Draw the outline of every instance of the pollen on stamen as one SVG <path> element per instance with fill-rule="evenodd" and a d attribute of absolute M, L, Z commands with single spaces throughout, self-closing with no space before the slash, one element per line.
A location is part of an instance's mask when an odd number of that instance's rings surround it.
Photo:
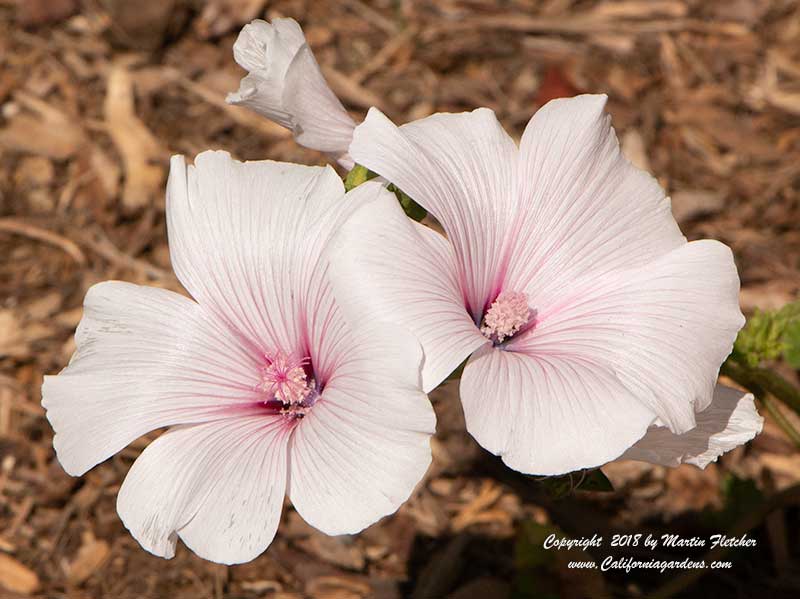
<path fill-rule="evenodd" d="M 480 330 L 483 335 L 496 343 L 501 343 L 518 332 L 530 319 L 531 311 L 528 305 L 527 293 L 521 292 L 504 292 L 499 294 L 486 313 Z"/>
<path fill-rule="evenodd" d="M 279 405 L 279 412 L 287 417 L 302 418 L 311 406 L 315 383 L 313 379 L 309 380 L 305 368 L 309 362 L 309 358 L 300 358 L 293 354 L 288 354 L 281 351 L 276 351 L 265 356 L 267 363 L 261 374 L 261 380 L 257 387 L 264 395 L 264 405 Z"/>

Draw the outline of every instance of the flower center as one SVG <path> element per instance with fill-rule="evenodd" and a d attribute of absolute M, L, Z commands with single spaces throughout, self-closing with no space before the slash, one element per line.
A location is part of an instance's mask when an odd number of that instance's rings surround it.
<path fill-rule="evenodd" d="M 316 385 L 313 377 L 309 380 L 306 370 L 310 363 L 310 357 L 300 358 L 293 354 L 288 354 L 279 350 L 264 356 L 267 362 L 261 373 L 261 381 L 256 388 L 264 394 L 264 405 L 275 409 L 281 414 L 289 418 L 302 418 L 310 409 L 316 398 Z"/>
<path fill-rule="evenodd" d="M 498 296 L 484 315 L 483 324 L 480 329 L 482 334 L 496 344 L 502 343 L 505 339 L 514 335 L 529 321 L 531 311 L 528 305 L 527 295 L 523 292 L 511 292 L 503 291 Z"/>

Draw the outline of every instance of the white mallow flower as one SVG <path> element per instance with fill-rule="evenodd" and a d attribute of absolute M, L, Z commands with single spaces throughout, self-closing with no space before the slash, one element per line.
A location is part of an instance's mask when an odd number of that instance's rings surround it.
<path fill-rule="evenodd" d="M 355 161 L 397 185 L 438 220 L 447 236 L 409 220 L 390 195 L 360 205 L 337 234 L 333 281 L 357 317 L 391 320 L 415 333 L 425 352 L 422 377 L 424 391 L 432 390 L 466 359 L 459 389 L 468 430 L 483 447 L 502 458 L 507 465 L 523 473 L 553 475 L 601 465 L 621 456 L 639 441 L 633 456 L 671 462 L 691 461 L 700 465 L 758 433 L 762 424 L 749 395 L 715 391 L 718 372 L 744 322 L 738 303 L 739 279 L 730 248 L 714 240 L 686 241 L 671 213 L 669 200 L 654 178 L 630 164 L 621 153 L 601 96 L 586 96 L 550 101 L 531 118 L 518 148 L 490 110 L 435 115 L 398 127 L 374 107 L 356 130 L 349 150 Z"/>
<path fill-rule="evenodd" d="M 202 558 L 228 564 L 249 561 L 265 550 L 275 535 L 286 494 L 306 522 L 328 534 L 354 533 L 396 510 L 423 476 L 431 460 L 430 439 L 436 416 L 419 383 L 422 350 L 412 336 L 395 327 L 361 319 L 349 324 L 332 293 L 325 248 L 342 217 L 356 205 L 375 195 L 392 195 L 376 183 L 361 186 L 345 195 L 342 181 L 331 168 L 301 166 L 268 161 L 239 163 L 223 152 L 205 152 L 188 169 L 180 155 L 172 159 L 167 195 L 167 216 L 171 258 L 177 276 L 193 299 L 167 290 L 116 281 L 100 283 L 88 291 L 76 337 L 77 351 L 61 374 L 45 377 L 42 403 L 55 432 L 54 445 L 60 463 L 71 475 L 80 475 L 150 431 L 169 426 L 134 462 L 118 494 L 117 509 L 126 527 L 145 549 L 159 556 L 173 557 L 177 537 Z"/>
<path fill-rule="evenodd" d="M 298 23 L 291 18 L 277 18 L 271 23 L 261 20 L 254 20 L 243 28 L 234 45 L 233 51 L 236 62 L 250 73 L 241 80 L 239 91 L 228 94 L 226 101 L 232 104 L 242 105 L 291 130 L 297 142 L 306 147 L 331 154 L 346 168 L 354 166 L 347 153 L 355 124 L 328 85 Z"/>

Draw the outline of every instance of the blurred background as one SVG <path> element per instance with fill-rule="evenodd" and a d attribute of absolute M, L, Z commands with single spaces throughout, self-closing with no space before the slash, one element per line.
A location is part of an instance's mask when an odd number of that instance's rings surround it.
<path fill-rule="evenodd" d="M 0 597 L 139 598 L 522 598 L 767 596 L 800 597 L 799 453 L 769 416 L 761 436 L 702 471 L 620 461 L 603 468 L 616 490 L 610 493 L 575 491 L 558 500 L 544 486 L 505 471 L 467 436 L 453 386 L 432 394 L 439 417 L 432 470 L 403 509 L 357 536 L 330 538 L 313 531 L 289 508 L 271 549 L 249 565 L 226 567 L 204 562 L 180 545 L 171 562 L 150 556 L 128 535 L 115 513 L 116 492 L 132 461 L 155 434 L 141 440 L 78 480 L 67 476 L 54 459 L 51 430 L 40 406 L 41 375 L 63 369 L 74 349 L 73 334 L 87 287 L 101 280 L 117 279 L 181 290 L 170 269 L 164 217 L 164 187 L 169 155 L 221 147 L 241 159 L 273 159 L 321 165 L 326 157 L 297 146 L 285 130 L 223 100 L 244 74 L 233 61 L 231 48 L 240 27 L 253 18 L 295 17 L 301 24 L 331 86 L 357 120 L 374 104 L 400 123 L 436 112 L 491 107 L 516 138 L 534 111 L 552 97 L 604 91 L 624 150 L 634 163 L 654 173 L 672 196 L 674 214 L 688 238 L 713 237 L 733 247 L 741 274 L 743 310 L 777 308 L 797 298 L 800 275 L 800 7 L 797 0 L 447 0 L 437 1 L 385 0 L 0 0 Z M 569 570 L 568 561 L 588 558 L 580 551 L 543 551 L 542 540 L 552 531 L 578 536 L 604 535 L 605 549 L 588 553 L 599 561 L 606 555 L 650 557 L 654 552 L 607 546 L 612 533 L 751 534 L 758 547 L 729 552 L 730 571 L 602 572 Z M 708 549 L 656 550 L 655 558 L 703 558 Z M 796 372 L 778 363 L 780 373 L 797 383 Z"/>

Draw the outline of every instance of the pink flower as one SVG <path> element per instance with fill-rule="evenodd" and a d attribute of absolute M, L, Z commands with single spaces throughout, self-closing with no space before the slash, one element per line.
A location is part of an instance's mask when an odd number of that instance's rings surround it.
<path fill-rule="evenodd" d="M 291 130 L 300 145 L 332 154 L 347 168 L 351 168 L 353 164 L 347 153 L 355 124 L 341 103 L 328 86 L 297 22 L 289 18 L 277 18 L 271 24 L 262 20 L 254 20 L 243 28 L 234 45 L 234 56 L 237 63 L 250 73 L 241 81 L 239 91 L 228 95 L 226 102 L 243 105 Z"/>
<path fill-rule="evenodd" d="M 323 249 L 349 206 L 388 192 L 375 182 L 344 195 L 342 182 L 332 169 L 269 162 L 238 163 L 223 152 L 206 152 L 188 169 L 179 155 L 172 160 L 167 196 L 168 228 L 172 261 L 176 274 L 194 300 L 166 290 L 110 281 L 93 286 L 86 295 L 84 316 L 76 334 L 77 350 L 65 371 L 45 378 L 42 401 L 55 432 L 54 447 L 66 472 L 79 476 L 144 434 L 164 426 L 170 429 L 147 447 L 133 465 L 119 493 L 117 507 L 124 524 L 145 549 L 159 556 L 172 557 L 177 537 L 201 557 L 223 563 L 244 563 L 264 551 L 275 535 L 285 493 L 306 521 L 327 534 L 354 533 L 393 511 L 407 498 L 430 464 L 429 439 L 435 428 L 434 413 L 418 381 L 422 355 L 418 342 L 393 326 L 364 321 L 346 322 L 332 293 Z"/>
<path fill-rule="evenodd" d="M 686 242 L 671 214 L 669 200 L 653 177 L 633 167 L 621 154 L 609 117 L 604 114 L 605 96 L 585 96 L 548 102 L 529 122 L 518 148 L 488 108 L 460 114 L 437 114 L 398 128 L 374 107 L 356 131 L 349 151 L 354 160 L 394 183 L 430 212 L 443 227 L 447 238 L 406 218 L 392 198 L 383 196 L 361 207 L 339 232 L 333 279 L 360 317 L 390 319 L 413 332 L 424 346 L 423 389 L 431 390 L 468 357 L 459 387 L 468 430 L 484 448 L 501 456 L 507 465 L 524 473 L 558 474 L 603 464 L 620 456 L 657 424 L 679 436 L 697 427 L 699 413 L 710 407 L 718 371 L 744 321 L 738 305 L 739 280 L 730 249 L 717 241 Z M 747 433 L 753 436 L 761 424 L 756 414 Z"/>

